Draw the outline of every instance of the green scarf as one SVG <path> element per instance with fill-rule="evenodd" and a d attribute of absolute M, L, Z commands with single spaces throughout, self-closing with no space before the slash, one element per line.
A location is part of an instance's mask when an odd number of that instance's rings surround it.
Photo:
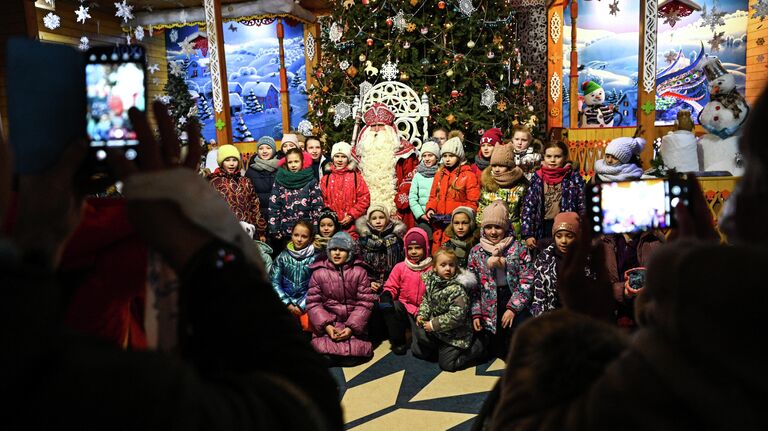
<path fill-rule="evenodd" d="M 312 169 L 303 169 L 295 173 L 283 168 L 277 170 L 277 173 L 275 178 L 275 182 L 280 185 L 292 190 L 301 189 L 314 179 L 314 174 Z"/>

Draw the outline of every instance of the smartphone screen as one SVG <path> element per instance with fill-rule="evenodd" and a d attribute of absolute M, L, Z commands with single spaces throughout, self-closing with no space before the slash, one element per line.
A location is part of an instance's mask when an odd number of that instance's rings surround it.
<path fill-rule="evenodd" d="M 112 48 L 112 52 L 89 52 L 86 67 L 86 83 L 87 109 L 86 128 L 92 150 L 97 161 L 106 160 L 106 149 L 112 147 L 125 147 L 125 157 L 130 160 L 136 157 L 137 136 L 128 116 L 128 110 L 133 107 L 145 112 L 146 106 L 146 96 L 145 73 L 143 51 L 129 49 L 134 47 L 124 47 L 124 49 Z"/>
<path fill-rule="evenodd" d="M 595 230 L 607 234 L 629 233 L 654 229 L 663 229 L 672 227 L 673 220 L 672 209 L 680 198 L 682 190 L 679 185 L 672 185 L 668 179 L 652 179 L 633 181 L 604 183 L 593 186 L 590 193 L 592 206 L 591 211 L 594 218 L 600 224 L 595 226 Z"/>

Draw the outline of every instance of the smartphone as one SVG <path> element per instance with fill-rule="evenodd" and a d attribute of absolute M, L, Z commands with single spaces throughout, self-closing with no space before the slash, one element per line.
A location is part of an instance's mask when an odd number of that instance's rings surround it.
<path fill-rule="evenodd" d="M 593 230 L 598 233 L 609 234 L 631 233 L 656 229 L 663 229 L 675 227 L 676 223 L 674 209 L 680 201 L 688 206 L 688 178 L 684 176 L 674 176 L 676 177 L 620 182 L 610 182 L 593 185 L 588 187 L 587 194 L 588 212 L 593 222 Z"/>
<path fill-rule="evenodd" d="M 138 140 L 136 132 L 128 116 L 129 109 L 134 107 L 142 111 L 146 110 L 147 87 L 146 82 L 146 56 L 144 47 L 140 45 L 119 45 L 107 47 L 93 47 L 86 52 L 85 77 L 86 101 L 86 131 L 89 138 L 89 171 L 94 175 L 108 175 L 106 163 L 107 149 L 120 148 L 128 160 L 134 160 L 138 155 Z"/>

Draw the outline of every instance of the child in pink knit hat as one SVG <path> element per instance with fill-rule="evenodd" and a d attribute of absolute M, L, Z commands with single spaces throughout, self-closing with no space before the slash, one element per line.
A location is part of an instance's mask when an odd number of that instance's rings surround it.
<path fill-rule="evenodd" d="M 533 300 L 530 308 L 534 317 L 562 307 L 557 290 L 557 283 L 558 269 L 575 241 L 580 231 L 580 216 L 574 212 L 562 212 L 555 217 L 552 232 L 554 241 L 538 255 L 533 267 Z"/>

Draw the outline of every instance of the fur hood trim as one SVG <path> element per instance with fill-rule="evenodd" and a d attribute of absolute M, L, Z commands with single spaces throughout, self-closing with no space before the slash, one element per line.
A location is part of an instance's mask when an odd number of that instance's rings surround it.
<path fill-rule="evenodd" d="M 481 176 L 481 185 L 482 189 L 486 190 L 486 191 L 494 193 L 498 191 L 500 187 L 493 178 L 491 171 L 490 166 L 483 170 Z"/>
<path fill-rule="evenodd" d="M 475 224 L 475 228 L 469 238 L 469 241 L 465 241 L 469 244 L 477 244 L 479 241 L 481 233 L 481 229 L 480 231 Z M 444 231 L 444 234 L 450 238 L 455 238 L 455 234 L 452 227 L 452 224 L 449 224 Z M 473 225 L 475 222 L 475 220 L 472 220 Z"/>
<path fill-rule="evenodd" d="M 350 157 L 349 162 L 346 168 L 347 170 L 352 171 L 359 171 L 357 161 L 354 159 Z M 323 174 L 327 174 L 331 173 L 333 166 L 333 160 L 331 159 L 325 159 L 329 162 L 323 166 Z"/>
<path fill-rule="evenodd" d="M 476 276 L 470 271 L 461 269 L 457 276 L 456 281 L 467 291 L 474 289 L 478 284 Z"/>
<path fill-rule="evenodd" d="M 360 236 L 371 236 L 371 230 L 368 225 L 367 216 L 363 215 L 355 221 L 355 228 L 357 232 Z M 393 233 L 402 239 L 407 231 L 407 227 L 402 221 L 394 219 L 390 219 L 394 226 Z"/>

